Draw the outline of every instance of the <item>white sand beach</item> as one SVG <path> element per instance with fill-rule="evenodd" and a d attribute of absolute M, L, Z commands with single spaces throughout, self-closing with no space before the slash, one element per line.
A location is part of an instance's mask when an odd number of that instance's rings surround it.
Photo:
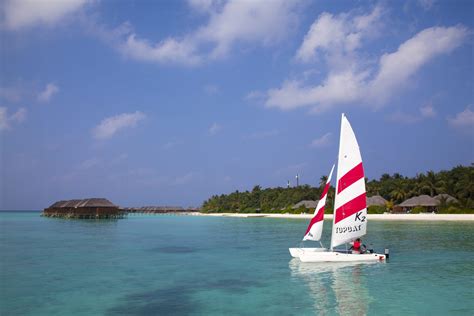
<path fill-rule="evenodd" d="M 424 213 L 420 214 L 368 214 L 368 219 L 371 220 L 394 221 L 474 221 L 474 214 L 441 214 Z M 229 217 L 252 218 L 260 217 L 275 218 L 300 219 L 308 219 L 312 218 L 313 214 L 274 214 L 252 213 L 192 213 L 192 215 L 203 216 L 225 216 Z M 324 219 L 333 219 L 333 214 L 325 214 Z"/>

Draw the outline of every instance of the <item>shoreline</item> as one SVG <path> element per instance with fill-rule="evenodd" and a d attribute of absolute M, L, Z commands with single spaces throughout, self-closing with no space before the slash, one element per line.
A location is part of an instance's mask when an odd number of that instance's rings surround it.
<path fill-rule="evenodd" d="M 367 214 L 368 220 L 395 221 L 474 221 L 474 214 L 422 214 Z M 246 218 L 273 218 L 296 219 L 311 219 L 314 214 L 283 214 L 261 213 L 189 213 L 190 215 L 201 216 L 229 217 Z M 324 214 L 324 220 L 333 219 L 333 214 Z"/>
<path fill-rule="evenodd" d="M 474 214 L 443 214 L 422 213 L 418 214 L 368 214 L 367 216 L 369 220 L 382 221 L 465 221 L 469 222 L 474 221 Z M 311 219 L 314 214 L 291 214 L 269 213 L 212 213 L 190 212 L 180 212 L 178 213 L 156 213 L 156 215 L 168 214 L 196 216 L 230 217 L 239 218 L 270 218 L 293 219 Z M 42 213 L 41 211 L 11 211 L 1 210 L 0 213 L 6 213 L 10 212 L 21 213 L 33 212 Z M 333 220 L 333 214 L 324 214 L 324 220 Z"/>

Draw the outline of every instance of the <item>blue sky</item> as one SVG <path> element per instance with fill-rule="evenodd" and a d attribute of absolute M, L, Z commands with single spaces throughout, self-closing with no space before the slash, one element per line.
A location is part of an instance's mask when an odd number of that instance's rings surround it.
<path fill-rule="evenodd" d="M 88 0 L 54 1 L 7 0 L 2 2 L 0 12 L 0 209 L 42 209 L 58 199 L 105 197 L 122 206 L 163 205 L 198 206 L 211 195 L 249 189 L 258 184 L 264 187 L 284 186 L 299 173 L 302 183 L 318 185 L 320 176 L 328 172 L 337 155 L 340 114 L 346 112 L 358 138 L 367 175 L 371 180 L 386 172 L 410 176 L 429 170 L 449 169 L 459 164 L 468 165 L 474 161 L 473 31 L 474 4 L 470 1 L 228 1 L 215 0 L 165 1 L 120 1 Z"/>

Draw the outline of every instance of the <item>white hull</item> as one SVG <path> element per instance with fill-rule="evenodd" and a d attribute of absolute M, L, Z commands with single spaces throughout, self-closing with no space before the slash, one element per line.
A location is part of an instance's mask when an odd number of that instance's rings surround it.
<path fill-rule="evenodd" d="M 289 251 L 292 257 L 297 258 L 299 258 L 303 253 L 322 252 L 328 251 L 328 249 L 326 248 L 289 248 Z"/>
<path fill-rule="evenodd" d="M 305 252 L 300 255 L 299 258 L 302 262 L 353 262 L 376 261 L 385 261 L 386 257 L 384 254 L 371 253 L 363 254 L 352 254 L 329 251 L 325 252 Z"/>

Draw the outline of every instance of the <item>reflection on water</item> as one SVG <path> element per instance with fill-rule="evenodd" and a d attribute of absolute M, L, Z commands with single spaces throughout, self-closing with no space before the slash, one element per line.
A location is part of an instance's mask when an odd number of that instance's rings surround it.
<path fill-rule="evenodd" d="M 365 277 L 362 270 L 365 265 L 378 263 L 355 263 L 351 262 L 337 263 L 303 263 L 294 257 L 289 263 L 292 277 L 303 279 L 309 288 L 309 294 L 313 300 L 316 313 L 322 315 L 333 314 L 330 312 L 336 312 L 340 315 L 366 315 L 368 311 L 368 305 L 371 299 L 365 283 Z"/>

